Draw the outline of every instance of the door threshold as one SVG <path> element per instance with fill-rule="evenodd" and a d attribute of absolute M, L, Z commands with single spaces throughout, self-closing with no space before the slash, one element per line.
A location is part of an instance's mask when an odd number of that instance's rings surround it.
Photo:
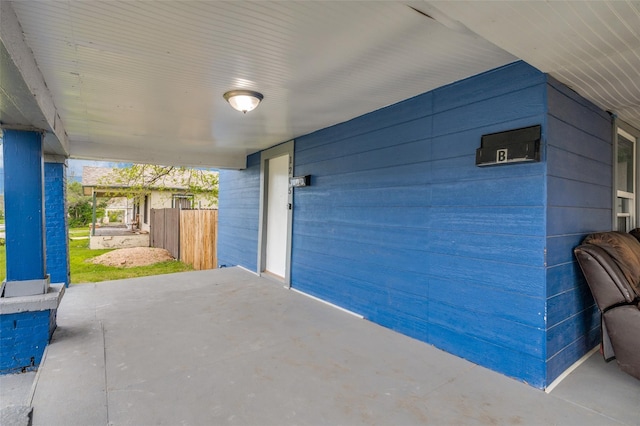
<path fill-rule="evenodd" d="M 266 278 L 272 281 L 275 281 L 281 284 L 284 284 L 285 280 L 282 276 L 276 274 L 265 270 L 266 271 L 262 271 L 261 276 Z"/>

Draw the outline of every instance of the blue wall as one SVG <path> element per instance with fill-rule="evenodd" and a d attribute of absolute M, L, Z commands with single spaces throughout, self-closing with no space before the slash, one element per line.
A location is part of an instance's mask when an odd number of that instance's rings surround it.
<path fill-rule="evenodd" d="M 553 79 L 549 78 L 548 92 L 547 163 L 548 174 L 547 253 L 547 371 L 549 381 L 553 380 L 581 356 L 600 342 L 600 316 L 587 285 L 571 251 L 590 232 L 611 230 L 612 221 L 612 125 L 610 116 Z"/>
<path fill-rule="evenodd" d="M 41 280 L 46 277 L 45 264 L 44 208 L 43 165 L 42 161 L 43 149 L 42 136 L 39 132 L 12 130 L 3 130 L 3 151 L 5 191 L 6 251 L 6 281 L 18 281 Z"/>
<path fill-rule="evenodd" d="M 3 353 L 0 357 L 0 374 L 8 374 L 36 370 L 41 361 L 44 351 L 55 328 L 55 310 L 43 310 L 45 311 L 24 312 L 0 315 L 0 347 Z"/>
<path fill-rule="evenodd" d="M 46 267 L 52 283 L 64 283 L 68 287 L 70 279 L 68 235 L 67 236 L 68 227 L 66 205 L 66 165 L 62 163 L 45 163 L 44 167 L 45 187 L 46 257 Z"/>
<path fill-rule="evenodd" d="M 545 288 L 544 250 L 545 244 L 545 163 L 482 168 L 475 166 L 475 151 L 483 134 L 545 123 L 546 76 L 522 62 L 444 87 L 339 125 L 296 139 L 295 150 L 295 175 L 313 175 L 313 186 L 295 190 L 292 283 L 296 288 L 359 313 L 366 318 L 532 384 L 543 385 L 545 373 L 545 323 L 544 318 Z"/>
<path fill-rule="evenodd" d="M 576 138 L 567 140 L 556 122 L 565 113 L 574 115 L 563 119 L 577 126 L 594 119 L 577 106 L 568 111 L 559 103 L 549 111 L 548 106 L 563 89 L 523 61 L 450 85 L 338 125 L 295 139 L 295 175 L 312 175 L 312 185 L 294 191 L 291 286 L 358 313 L 368 319 L 540 388 L 549 384 L 567 363 L 580 357 L 597 336 L 591 300 L 576 275 L 571 249 L 593 223 L 587 190 L 581 194 L 587 205 L 577 209 L 560 195 L 582 178 L 562 169 L 558 162 L 571 145 L 577 151 Z M 222 173 L 220 193 L 220 236 L 218 249 L 220 258 L 256 271 L 257 230 L 259 197 L 259 167 L 254 154 L 246 171 Z M 479 168 L 475 164 L 475 153 L 482 135 L 539 124 L 543 127 L 542 162 Z M 554 156 L 549 168 L 556 174 L 547 178 L 547 155 Z M 547 324 L 547 303 L 553 306 L 552 323 Z M 561 306 L 580 299 L 578 308 Z M 603 114 L 589 106 L 588 111 L 603 119 Z M 545 145 L 551 130 L 554 144 Z M 223 216 L 243 218 L 224 222 Z M 580 99 L 574 95 L 573 102 L 580 106 Z M 581 222 L 582 229 L 571 229 Z"/>
<path fill-rule="evenodd" d="M 218 265 L 223 266 L 232 266 L 239 265 L 253 271 L 257 271 L 257 260 L 260 189 L 260 152 L 247 157 L 247 168 L 241 171 L 227 170 L 220 170 L 219 175 L 220 188 L 218 203 L 219 212 L 218 225 Z"/>

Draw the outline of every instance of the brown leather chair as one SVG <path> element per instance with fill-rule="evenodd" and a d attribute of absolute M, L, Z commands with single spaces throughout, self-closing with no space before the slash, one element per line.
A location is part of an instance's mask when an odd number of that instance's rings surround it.
<path fill-rule="evenodd" d="M 587 281 L 601 314 L 602 328 L 602 344 L 604 359 L 609 361 L 615 358 L 621 370 L 640 380 L 640 243 L 633 235 L 617 232 L 592 233 L 584 239 L 582 244 L 574 249 L 575 255 Z"/>

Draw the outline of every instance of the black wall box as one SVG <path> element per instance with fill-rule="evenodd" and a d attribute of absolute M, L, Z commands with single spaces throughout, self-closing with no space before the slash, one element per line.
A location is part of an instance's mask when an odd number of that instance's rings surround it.
<path fill-rule="evenodd" d="M 481 139 L 481 146 L 476 151 L 476 166 L 487 166 L 525 162 L 529 162 L 540 161 L 541 126 L 537 125 L 529 127 L 491 134 L 483 135 Z"/>

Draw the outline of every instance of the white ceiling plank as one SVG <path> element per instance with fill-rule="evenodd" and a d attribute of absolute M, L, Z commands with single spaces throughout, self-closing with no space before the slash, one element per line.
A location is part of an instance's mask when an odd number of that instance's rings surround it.
<path fill-rule="evenodd" d="M 105 161 L 129 162 L 175 166 L 205 167 L 240 170 L 246 168 L 246 157 L 247 153 L 236 150 L 228 151 L 218 150 L 215 154 L 204 152 L 181 151 L 177 149 L 166 152 L 159 150 L 149 150 L 145 147 L 133 146 L 110 146 L 107 151 L 99 144 L 83 141 L 71 141 L 71 148 L 73 153 L 72 158 Z"/>
<path fill-rule="evenodd" d="M 635 127 L 640 129 L 640 25 L 640 1 L 619 1 L 497 2 L 475 1 L 462 1 L 458 2 L 436 1 L 429 3 L 440 11 L 494 44 L 520 58 L 557 79 L 602 108 L 616 114 Z"/>
<path fill-rule="evenodd" d="M 29 126 L 53 133 L 54 138 L 47 138 L 47 148 L 57 154 L 68 155 L 68 146 L 69 142 L 63 125 L 58 115 L 53 98 L 36 63 L 31 50 L 25 42 L 21 26 L 13 9 L 9 2 L 3 1 L 0 4 L 0 39 L 2 47 L 0 70 L 2 74 L 3 89 L 2 94 L 7 103 L 12 103 L 14 111 L 20 111 L 20 117 L 13 115 L 4 116 L 0 118 L 0 123 L 4 127 Z M 14 123 L 6 121 L 10 117 L 21 122 Z M 13 93 L 8 93 L 9 88 L 13 89 Z"/>
<path fill-rule="evenodd" d="M 639 127 L 640 14 L 636 1 L 567 2 L 485 2 L 481 1 L 335 2 L 86 1 L 70 0 L 43 2 L 10 1 L 38 66 L 69 137 L 71 156 L 88 155 L 107 159 L 125 151 L 140 159 L 144 152 L 160 162 L 197 158 L 202 159 L 231 158 L 230 167 L 237 168 L 236 158 L 350 119 L 456 81 L 522 59 L 563 82 L 598 105 Z M 243 116 L 230 108 L 221 94 L 240 87 L 260 91 L 266 98 L 256 110 Z"/>

